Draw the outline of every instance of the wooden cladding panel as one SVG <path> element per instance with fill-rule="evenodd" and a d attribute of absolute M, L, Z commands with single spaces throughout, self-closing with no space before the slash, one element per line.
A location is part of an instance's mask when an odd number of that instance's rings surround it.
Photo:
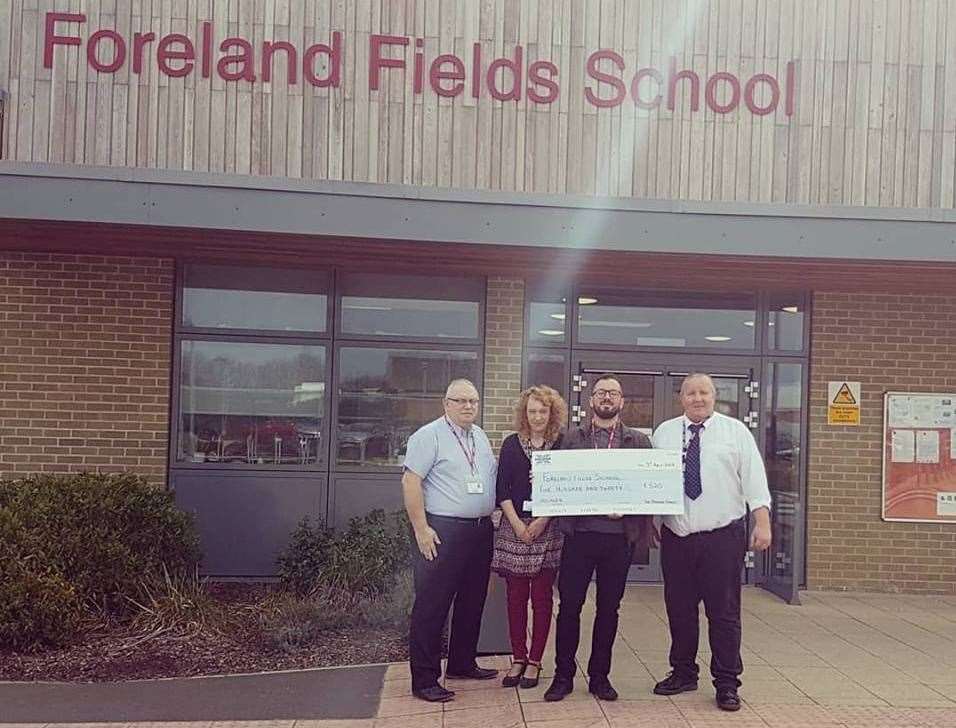
<path fill-rule="evenodd" d="M 6 0 L 0 3 L 0 87 L 9 91 L 3 154 L 6 159 L 494 190 L 674 199 L 953 208 L 956 194 L 956 0 L 331 0 Z M 225 81 L 214 72 L 204 79 L 197 68 L 185 78 L 172 78 L 157 69 L 155 41 L 147 49 L 141 74 L 131 70 L 134 33 L 182 33 L 198 44 L 206 20 L 213 22 L 215 46 L 230 35 L 250 40 L 259 76 L 263 41 L 290 42 L 299 52 L 298 82 L 289 84 L 284 52 L 276 52 L 271 82 Z M 470 95 L 472 43 L 480 44 L 485 73 L 491 60 L 523 47 L 525 80 L 530 62 L 549 59 L 558 67 L 559 96 L 552 104 L 535 104 L 524 92 L 520 101 L 495 101 L 485 88 L 477 101 Z M 728 114 L 717 114 L 704 102 L 706 78 L 723 70 L 744 81 L 764 72 L 784 83 L 789 61 L 796 61 L 795 114 L 787 116 L 782 98 L 775 113 L 758 117 L 742 105 Z M 602 48 L 621 53 L 627 68 L 620 74 L 628 86 L 637 68 L 653 67 L 664 74 L 662 108 L 637 108 L 630 98 L 614 108 L 598 108 L 585 100 L 585 88 L 598 88 L 585 72 L 587 56 Z M 313 43 L 329 43 L 334 30 L 343 33 L 342 81 L 338 88 L 315 88 L 302 78 L 302 52 Z M 370 37 L 376 34 L 407 36 L 406 69 L 388 69 L 378 90 L 369 89 Z M 91 32 L 113 28 L 127 41 L 127 61 L 114 73 L 98 73 L 85 59 Z M 465 92 L 457 98 L 440 97 L 428 87 L 427 65 L 441 53 L 456 54 L 466 66 Z M 82 11 L 88 16 L 85 25 L 59 23 L 58 33 L 81 36 L 84 46 L 57 46 L 50 70 L 43 63 L 45 14 Z M 665 109 L 671 56 L 700 75 L 700 109 L 691 111 L 686 80 L 679 83 L 676 110 Z M 422 38 L 426 65 L 425 92 L 413 93 L 415 38 Z M 108 39 L 100 45 L 101 57 L 113 51 Z M 315 72 L 327 72 L 320 57 Z"/>

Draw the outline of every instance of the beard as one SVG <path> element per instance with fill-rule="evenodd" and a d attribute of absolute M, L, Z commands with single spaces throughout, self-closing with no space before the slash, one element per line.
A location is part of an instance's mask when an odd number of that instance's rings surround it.
<path fill-rule="evenodd" d="M 607 402 L 603 402 L 594 406 L 593 411 L 599 418 L 607 420 L 611 419 L 619 415 L 622 409 L 622 406 L 617 404 Z"/>

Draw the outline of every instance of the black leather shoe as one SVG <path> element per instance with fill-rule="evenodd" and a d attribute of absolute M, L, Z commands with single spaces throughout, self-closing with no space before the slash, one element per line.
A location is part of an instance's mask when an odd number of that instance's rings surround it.
<path fill-rule="evenodd" d="M 601 700 L 606 701 L 614 701 L 618 699 L 618 693 L 606 678 L 605 679 L 593 680 L 589 683 L 589 692 Z"/>
<path fill-rule="evenodd" d="M 509 688 L 518 686 L 522 682 L 523 676 L 528 665 L 528 662 L 514 661 L 510 670 L 502 680 L 502 687 Z"/>
<path fill-rule="evenodd" d="M 556 676 L 547 690 L 544 695 L 545 701 L 552 702 L 560 701 L 573 692 L 573 679 L 564 677 Z"/>
<path fill-rule="evenodd" d="M 450 701 L 455 697 L 455 693 L 437 685 L 424 688 L 412 691 L 414 696 L 420 699 L 430 702 L 446 702 Z"/>
<path fill-rule="evenodd" d="M 696 678 L 689 678 L 681 676 L 672 671 L 667 677 L 656 684 L 652 692 L 658 695 L 674 695 L 684 692 L 697 690 L 698 683 Z"/>
<path fill-rule="evenodd" d="M 482 668 L 477 666 L 463 673 L 446 672 L 445 676 L 449 679 L 464 680 L 486 680 L 496 678 L 499 670 L 487 668 Z"/>
<path fill-rule="evenodd" d="M 541 669 L 541 665 L 536 663 L 529 663 L 526 666 L 525 673 L 521 678 L 519 684 L 519 688 L 524 689 L 530 689 L 538 686 Z M 533 677 L 529 677 L 527 673 L 528 670 L 533 670 Z"/>
<path fill-rule="evenodd" d="M 736 689 L 732 688 L 723 688 L 716 691 L 716 701 L 719 708 L 726 711 L 738 711 L 741 706 L 740 699 Z"/>

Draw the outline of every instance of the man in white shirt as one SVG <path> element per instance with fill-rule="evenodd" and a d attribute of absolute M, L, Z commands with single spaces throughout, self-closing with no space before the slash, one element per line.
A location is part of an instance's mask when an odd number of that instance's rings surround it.
<path fill-rule="evenodd" d="M 669 657 L 672 672 L 654 687 L 655 694 L 670 695 L 697 689 L 697 662 L 699 603 L 704 602 L 712 654 L 711 669 L 718 707 L 725 710 L 740 710 L 738 691 L 743 668 L 741 659 L 740 578 L 743 559 L 747 549 L 745 519 L 749 507 L 753 520 L 749 547 L 760 552 L 771 544 L 770 506 L 771 500 L 763 461 L 750 430 L 739 420 L 714 412 L 716 393 L 713 381 L 707 374 L 693 373 L 684 378 L 679 395 L 685 414 L 662 423 L 653 434 L 654 447 L 682 450 L 684 462 L 685 513 L 678 516 L 664 516 L 661 531 L 661 561 L 665 587 L 665 600 L 672 642 Z"/>

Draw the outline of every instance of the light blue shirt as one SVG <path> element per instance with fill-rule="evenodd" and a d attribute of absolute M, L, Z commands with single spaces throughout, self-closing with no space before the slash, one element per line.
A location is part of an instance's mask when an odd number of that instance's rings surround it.
<path fill-rule="evenodd" d="M 478 426 L 472 425 L 467 431 L 453 424 L 443 416 L 418 429 L 408 440 L 404 467 L 421 477 L 426 512 L 435 515 L 475 518 L 490 515 L 495 507 L 497 463 L 487 436 Z M 481 483 L 481 493 L 468 493 L 468 484 L 471 480 Z M 475 473 L 473 473 L 465 451 L 475 453 Z"/>

